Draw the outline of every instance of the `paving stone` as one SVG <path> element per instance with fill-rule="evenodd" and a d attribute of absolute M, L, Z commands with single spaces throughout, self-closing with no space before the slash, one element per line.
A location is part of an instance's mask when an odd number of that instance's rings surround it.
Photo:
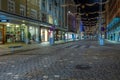
<path fill-rule="evenodd" d="M 33 50 L 26 52 L 22 52 L 18 54 L 5 56 L 0 58 L 0 79 L 5 80 L 120 80 L 120 56 L 119 52 L 120 50 L 117 50 L 113 48 L 111 51 L 108 47 L 109 46 L 104 46 L 104 48 L 99 46 L 98 46 L 96 42 L 91 42 L 87 41 L 89 42 L 78 42 L 82 44 L 79 45 L 77 42 L 60 45 L 50 47 L 42 47 L 41 49 Z M 85 69 L 81 70 L 75 69 L 76 64 L 77 65 L 81 65 L 83 64 L 90 65 L 91 68 L 89 69 Z M 88 46 L 89 44 L 89 48 Z M 87 49 L 86 47 L 87 45 Z"/>

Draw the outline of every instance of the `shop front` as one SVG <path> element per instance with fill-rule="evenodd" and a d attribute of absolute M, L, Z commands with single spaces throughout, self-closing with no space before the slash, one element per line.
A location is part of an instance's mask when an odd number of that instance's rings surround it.
<path fill-rule="evenodd" d="M 9 43 L 20 42 L 24 42 L 26 37 L 25 35 L 26 33 L 26 29 L 25 31 L 26 27 L 24 24 L 20 25 L 16 24 L 12 24 L 8 23 L 6 26 L 6 42 Z"/>
<path fill-rule="evenodd" d="M 41 41 L 44 42 L 48 42 L 49 40 L 49 29 L 45 28 L 41 28 L 40 33 L 41 31 L 40 35 L 41 33 Z"/>
<path fill-rule="evenodd" d="M 56 30 L 55 33 L 55 41 L 63 40 L 62 39 L 62 31 L 58 30 Z"/>
<path fill-rule="evenodd" d="M 21 42 L 25 42 L 26 38 L 26 34 L 27 32 L 26 33 L 27 29 L 26 27 L 28 27 L 24 24 L 20 24 L 22 25 L 19 24 L 7 23 L 1 23 L 0 26 L 0 44 L 9 43 Z"/>
<path fill-rule="evenodd" d="M 39 29 L 38 31 L 39 28 L 35 26 L 29 26 L 29 32 L 31 36 L 30 38 L 31 42 L 39 42 L 38 37 L 39 39 Z"/>

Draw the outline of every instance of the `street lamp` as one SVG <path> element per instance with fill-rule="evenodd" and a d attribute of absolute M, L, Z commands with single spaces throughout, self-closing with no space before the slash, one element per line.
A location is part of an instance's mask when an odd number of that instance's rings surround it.
<path fill-rule="evenodd" d="M 103 40 L 101 28 L 102 28 L 102 0 L 100 0 L 101 5 L 100 5 L 99 9 L 100 7 L 99 19 L 99 41 L 100 45 L 104 45 L 104 40 Z"/>
<path fill-rule="evenodd" d="M 67 14 L 67 39 L 66 39 L 68 42 L 69 34 L 68 36 L 69 29 L 68 20 L 69 14 L 72 12 L 68 11 Z"/>

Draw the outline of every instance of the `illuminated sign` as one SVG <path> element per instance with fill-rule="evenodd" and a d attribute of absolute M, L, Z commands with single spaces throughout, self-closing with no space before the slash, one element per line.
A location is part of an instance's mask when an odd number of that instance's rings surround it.
<path fill-rule="evenodd" d="M 4 19 L 0 20 L 0 22 L 9 22 L 9 20 L 7 19 Z"/>

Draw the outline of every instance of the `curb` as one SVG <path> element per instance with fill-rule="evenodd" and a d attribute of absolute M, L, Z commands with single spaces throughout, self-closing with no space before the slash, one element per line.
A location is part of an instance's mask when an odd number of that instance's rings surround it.
<path fill-rule="evenodd" d="M 23 47 L 21 47 L 22 49 L 15 50 L 14 48 L 12 49 L 10 49 L 3 54 L 0 54 L 0 56 L 12 55 L 15 54 L 22 52 L 27 52 L 28 51 L 40 49 L 40 47 L 36 46 L 38 47 L 28 48 L 23 49 L 25 48 Z M 71 42 L 79 41 L 80 40 L 76 40 L 74 41 L 70 41 L 66 42 L 56 43 L 52 45 L 47 45 L 49 46 L 53 46 L 61 44 L 65 44 Z M 27 45 L 27 47 L 28 47 L 28 46 Z"/>

